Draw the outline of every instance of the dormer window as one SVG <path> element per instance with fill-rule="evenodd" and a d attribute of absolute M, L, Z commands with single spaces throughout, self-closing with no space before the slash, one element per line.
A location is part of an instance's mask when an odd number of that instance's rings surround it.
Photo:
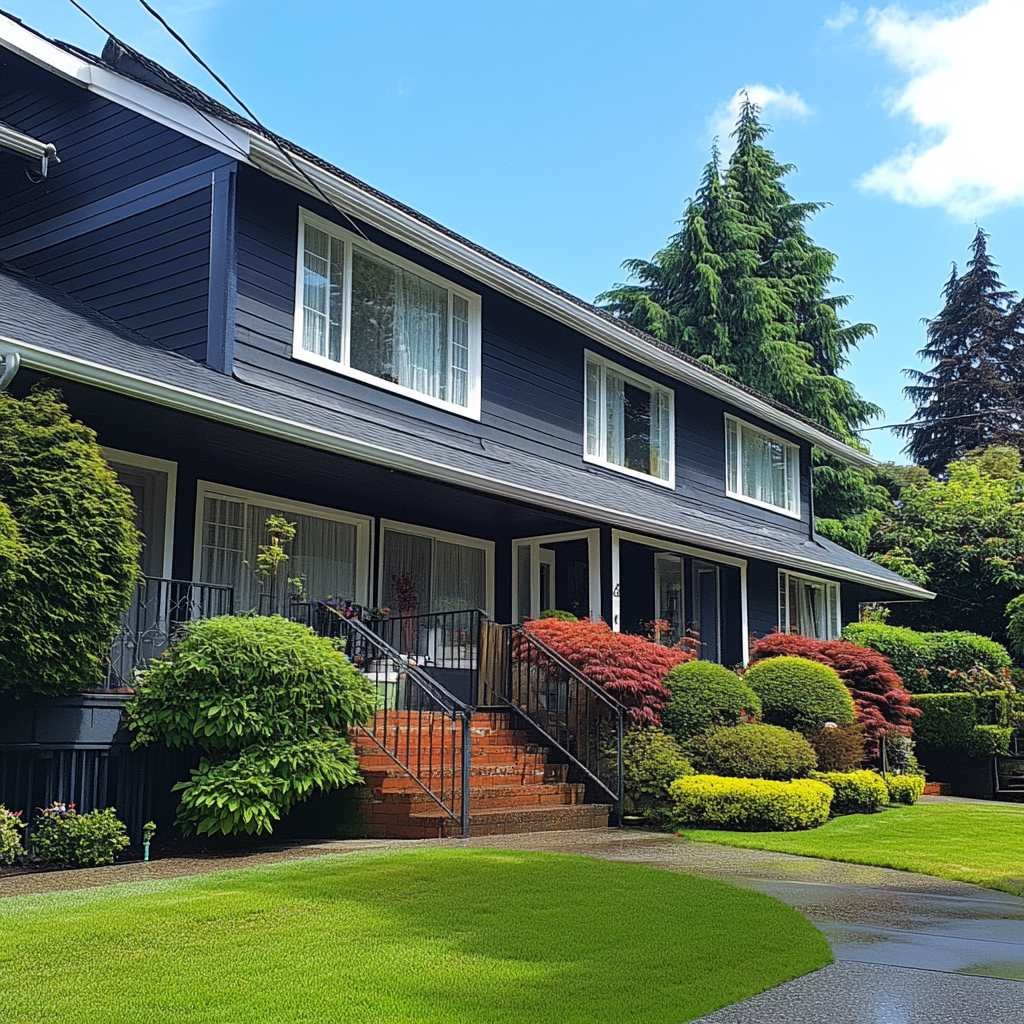
<path fill-rule="evenodd" d="M 726 490 L 727 496 L 794 517 L 800 516 L 800 448 L 795 444 L 727 414 L 725 418 L 726 452 Z"/>
<path fill-rule="evenodd" d="M 480 296 L 302 209 L 299 224 L 294 357 L 477 420 L 480 414 Z"/>

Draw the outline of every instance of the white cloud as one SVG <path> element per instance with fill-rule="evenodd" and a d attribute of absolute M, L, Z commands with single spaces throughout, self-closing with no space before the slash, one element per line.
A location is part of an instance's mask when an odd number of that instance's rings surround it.
<path fill-rule="evenodd" d="M 844 30 L 856 22 L 858 15 L 857 8 L 848 3 L 842 3 L 833 15 L 826 18 L 824 22 L 825 28 L 831 31 L 838 32 Z"/>
<path fill-rule="evenodd" d="M 799 119 L 806 118 L 811 112 L 810 107 L 798 93 L 761 84 L 750 84 L 742 87 L 735 92 L 728 102 L 721 104 L 714 112 L 709 121 L 710 133 L 718 138 L 724 152 L 729 150 L 733 147 L 730 137 L 745 96 L 759 106 L 767 119 L 789 117 Z"/>
<path fill-rule="evenodd" d="M 940 207 L 965 220 L 1024 199 L 1024 138 L 1019 131 L 1020 100 L 1024 93 L 1024 62 L 1019 51 L 1024 34 L 1024 4 L 1019 0 L 984 0 L 965 12 L 945 15 L 912 14 L 899 7 L 871 10 L 866 18 L 872 42 L 906 78 L 887 103 L 892 116 L 908 117 L 918 130 L 914 141 L 861 176 L 860 186 L 907 204 Z"/>

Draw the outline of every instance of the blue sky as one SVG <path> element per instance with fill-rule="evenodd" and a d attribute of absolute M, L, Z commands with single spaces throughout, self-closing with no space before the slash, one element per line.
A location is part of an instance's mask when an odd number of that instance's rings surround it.
<path fill-rule="evenodd" d="M 924 338 L 921 318 L 935 313 L 951 260 L 962 261 L 977 222 L 987 228 L 1007 285 L 1024 289 L 1024 143 L 1015 137 L 1024 78 L 1019 49 L 1024 13 L 1021 0 L 977 0 L 967 3 L 910 2 L 882 9 L 830 0 L 699 2 L 564 2 L 359 4 L 337 0 L 153 0 L 269 126 L 461 232 L 587 299 L 620 278 L 619 263 L 629 256 L 649 256 L 673 228 L 739 88 L 763 98 L 777 156 L 798 166 L 788 184 L 797 198 L 831 203 L 812 223 L 812 235 L 837 252 L 851 317 L 878 324 L 878 336 L 862 345 L 848 372 L 863 394 L 884 407 L 889 424 L 909 417 L 900 369 L 913 365 Z M 120 36 L 216 94 L 216 88 L 134 0 L 85 0 L 87 7 Z M 64 0 L 5 0 L 4 7 L 49 34 L 98 51 L 103 36 Z M 897 458 L 902 442 L 883 430 L 866 434 L 880 458 Z"/>

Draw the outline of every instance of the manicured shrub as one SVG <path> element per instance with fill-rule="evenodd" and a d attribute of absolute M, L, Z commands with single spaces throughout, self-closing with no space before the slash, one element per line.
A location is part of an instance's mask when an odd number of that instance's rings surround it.
<path fill-rule="evenodd" d="M 882 777 L 873 771 L 864 770 L 845 772 L 812 772 L 811 778 L 825 783 L 833 789 L 834 794 L 831 811 L 834 816 L 862 813 L 875 813 L 889 803 L 889 791 Z"/>
<path fill-rule="evenodd" d="M 793 655 L 812 659 L 835 669 L 853 698 L 857 720 L 863 726 L 866 748 L 863 756 L 876 760 L 881 735 L 911 735 L 913 722 L 919 713 L 912 705 L 909 692 L 905 688 L 902 680 L 887 658 L 876 650 L 844 640 L 823 641 L 793 634 L 773 633 L 758 640 L 753 647 L 752 660 L 757 661 L 776 656 Z"/>
<path fill-rule="evenodd" d="M 729 778 L 710 775 L 694 775 L 677 780 L 670 786 L 670 795 L 674 803 L 673 821 L 679 828 L 687 825 L 726 829 L 788 831 L 812 828 L 822 824 L 828 819 L 833 793 L 828 785 L 812 779 L 801 779 L 785 782 L 760 779 Z"/>
<path fill-rule="evenodd" d="M 567 611 L 555 609 L 547 609 L 540 612 L 540 619 L 553 619 L 568 622 L 574 622 L 578 621 L 578 617 L 573 613 Z"/>
<path fill-rule="evenodd" d="M 624 794 L 627 813 L 642 816 L 652 821 L 659 821 L 667 810 L 669 802 L 668 795 L 669 786 L 678 778 L 693 773 L 693 769 L 680 746 L 673 737 L 660 729 L 636 727 L 627 731 L 623 739 Z"/>
<path fill-rule="evenodd" d="M 913 739 L 899 734 L 890 734 L 885 738 L 886 754 L 886 760 L 890 769 L 898 774 L 907 774 L 911 775 L 920 774 L 920 767 L 916 754 L 915 743 Z"/>
<path fill-rule="evenodd" d="M 1006 631 L 1009 643 L 1012 648 L 1019 658 L 1024 658 L 1024 594 L 1020 594 L 1010 600 L 1006 606 Z"/>
<path fill-rule="evenodd" d="M 924 775 L 914 774 L 890 774 L 884 778 L 888 789 L 890 803 L 912 805 L 920 798 L 924 791 L 926 781 Z"/>
<path fill-rule="evenodd" d="M 71 419 L 66 408 L 53 391 L 37 390 L 22 400 L 0 392 L 0 624 L 0 693 L 60 695 L 94 687 L 103 681 L 109 649 L 133 593 L 138 571 L 139 540 L 132 498 L 103 459 L 93 431 Z"/>
<path fill-rule="evenodd" d="M 806 776 L 817 766 L 816 755 L 809 741 L 799 733 L 777 726 L 762 724 L 742 724 L 714 728 L 704 735 L 694 749 L 694 760 L 699 770 L 709 774 L 750 778 L 785 780 Z"/>
<path fill-rule="evenodd" d="M 761 712 L 760 700 L 747 683 L 737 674 L 718 664 L 706 661 L 695 660 L 677 666 L 671 670 L 664 681 L 671 695 L 662 714 L 663 726 L 680 742 L 685 744 L 715 726 L 732 725 L 758 718 Z"/>
<path fill-rule="evenodd" d="M 988 725 L 977 725 L 973 729 L 965 752 L 970 756 L 982 758 L 1008 754 L 1013 738 L 1014 730 L 1011 726 Z"/>
<path fill-rule="evenodd" d="M 887 657 L 903 680 L 905 688 L 913 693 L 961 692 L 971 690 L 981 691 L 1009 687 L 1010 657 L 1004 646 L 989 638 L 965 631 L 919 632 L 909 628 L 873 623 L 851 623 L 843 631 L 844 639 L 874 649 Z"/>
<path fill-rule="evenodd" d="M 17 862 L 24 853 L 21 838 L 21 831 L 24 826 L 19 812 L 12 811 L 0 804 L 0 866 L 8 866 Z"/>
<path fill-rule="evenodd" d="M 835 670 L 828 666 L 804 657 L 782 656 L 757 662 L 746 672 L 745 679 L 761 700 L 764 718 L 767 722 L 808 733 L 817 732 L 829 721 L 842 726 L 854 722 L 854 705 L 849 692 L 843 684 Z"/>
<path fill-rule="evenodd" d="M 136 746 L 160 742 L 172 748 L 200 748 L 206 755 L 188 780 L 176 784 L 181 793 L 177 822 L 187 834 L 269 833 L 278 818 L 307 796 L 359 782 L 358 763 L 348 739 L 348 730 L 372 716 L 376 703 L 374 687 L 344 656 L 335 641 L 317 636 L 310 629 L 279 617 L 226 616 L 191 622 L 184 635 L 140 675 L 136 696 L 126 710 Z"/>
<path fill-rule="evenodd" d="M 78 814 L 73 804 L 55 803 L 41 810 L 34 819 L 31 840 L 32 853 L 39 860 L 49 865 L 72 867 L 92 867 L 113 864 L 118 854 L 128 847 L 129 839 L 124 825 L 117 817 L 114 807 Z"/>
<path fill-rule="evenodd" d="M 817 756 L 818 768 L 822 771 L 850 771 L 860 767 L 865 759 L 865 743 L 863 726 L 858 722 L 851 725 L 826 727 L 808 736 L 809 741 L 814 749 Z"/>
<path fill-rule="evenodd" d="M 994 745 L 999 747 L 1012 730 L 1009 723 L 1009 697 L 1003 690 L 983 693 L 956 693 L 918 694 L 914 696 L 914 703 L 923 713 L 916 726 L 916 733 L 920 743 L 934 750 L 955 751 L 973 756 L 985 756 L 986 747 Z M 986 727 L 993 727 L 1002 731 L 994 733 Z M 983 729 L 983 733 L 976 733 L 979 728 Z"/>
<path fill-rule="evenodd" d="M 602 621 L 581 620 L 570 622 L 553 619 L 540 619 L 525 623 L 524 628 L 558 653 L 628 708 L 633 725 L 661 725 L 661 714 L 670 694 L 662 682 L 673 667 L 694 658 L 692 652 L 673 647 L 666 647 L 640 637 L 613 631 Z"/>

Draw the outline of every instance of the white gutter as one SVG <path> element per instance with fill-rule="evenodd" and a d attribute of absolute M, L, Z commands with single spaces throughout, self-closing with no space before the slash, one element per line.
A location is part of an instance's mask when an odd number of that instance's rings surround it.
<path fill-rule="evenodd" d="M 704 547 L 709 544 L 743 556 L 760 559 L 793 568 L 822 572 L 832 577 L 877 587 L 890 592 L 920 599 L 931 599 L 935 594 L 906 580 L 892 581 L 862 570 L 825 565 L 813 558 L 783 553 L 752 543 L 710 538 L 700 531 L 582 502 L 573 498 L 503 481 L 489 476 L 392 449 L 378 447 L 358 437 L 350 437 L 287 418 L 260 412 L 227 400 L 204 395 L 199 392 L 0 335 L 0 344 L 19 354 L 25 367 L 56 373 L 66 378 L 238 427 L 326 451 L 509 498 L 549 510 L 556 510 L 590 519 L 599 518 L 612 525 L 647 534 L 654 534 Z"/>
<path fill-rule="evenodd" d="M 59 162 L 55 145 L 43 142 L 0 123 L 0 147 L 40 162 L 42 176 L 46 178 L 50 161 Z"/>

